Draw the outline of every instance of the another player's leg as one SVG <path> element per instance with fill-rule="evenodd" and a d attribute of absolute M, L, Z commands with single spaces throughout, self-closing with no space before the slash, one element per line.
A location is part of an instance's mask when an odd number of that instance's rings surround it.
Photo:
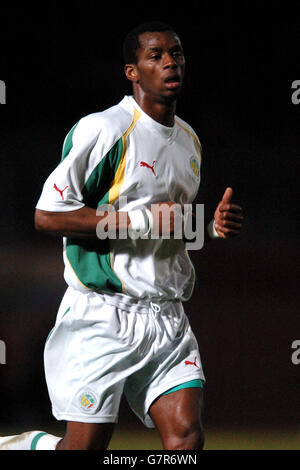
<path fill-rule="evenodd" d="M 199 450 L 203 449 L 204 443 L 204 436 L 202 423 L 203 393 L 202 388 L 198 387 L 196 388 L 185 388 L 166 395 L 160 396 L 150 407 L 149 413 L 160 435 L 164 450 Z"/>
<path fill-rule="evenodd" d="M 94 423 L 68 422 L 67 427 L 67 431 L 63 439 L 58 444 L 56 450 L 106 450 L 108 446 L 113 433 L 114 427 L 114 423 L 100 423 L 102 424 Z"/>
<path fill-rule="evenodd" d="M 5 450 L 55 450 L 58 443 L 61 439 L 61 437 L 55 436 L 42 431 L 29 431 L 18 435 L 6 436 L 0 437 L 0 451 Z"/>
<path fill-rule="evenodd" d="M 68 422 L 66 434 L 63 438 L 40 431 L 33 431 L 25 432 L 19 435 L 0 437 L 0 450 L 106 450 L 113 434 L 114 424 L 112 423 L 98 424 L 92 423 Z"/>

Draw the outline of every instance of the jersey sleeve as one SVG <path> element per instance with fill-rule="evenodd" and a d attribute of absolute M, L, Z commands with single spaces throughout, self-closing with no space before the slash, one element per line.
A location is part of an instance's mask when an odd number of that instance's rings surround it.
<path fill-rule="evenodd" d="M 64 140 L 62 152 L 62 160 L 44 183 L 41 195 L 37 203 L 36 208 L 41 210 L 57 212 L 64 212 L 77 210 L 81 208 L 85 205 L 83 201 L 82 189 L 92 167 L 98 156 L 96 146 L 97 141 L 101 132 L 101 128 L 95 124 L 95 120 L 91 117 L 87 116 L 79 121 L 71 130 Z"/>

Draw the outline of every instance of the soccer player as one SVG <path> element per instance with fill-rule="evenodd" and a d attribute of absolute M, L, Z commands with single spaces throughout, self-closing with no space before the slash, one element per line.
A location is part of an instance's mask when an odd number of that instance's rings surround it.
<path fill-rule="evenodd" d="M 153 22 L 138 26 L 127 35 L 124 44 L 125 75 L 132 84 L 133 96 L 125 96 L 120 103 L 106 110 L 83 117 L 71 130 L 64 142 L 61 162 L 48 178 L 36 207 L 35 222 L 38 231 L 63 236 L 64 274 L 68 287 L 60 306 L 55 325 L 46 340 L 44 362 L 47 383 L 54 417 L 67 422 L 66 434 L 62 439 L 40 431 L 29 432 L 0 438 L 0 449 L 107 450 L 118 415 L 120 400 L 124 392 L 131 408 L 146 426 L 157 428 L 164 450 L 197 450 L 203 448 L 204 440 L 201 417 L 205 379 L 197 342 L 183 308 L 183 302 L 190 298 L 194 287 L 194 268 L 186 251 L 184 240 L 174 236 L 179 207 L 193 202 L 198 190 L 200 179 L 201 147 L 197 136 L 192 128 L 175 114 L 177 98 L 182 86 L 185 68 L 184 52 L 179 37 L 169 25 Z M 227 188 L 207 229 L 207 238 L 229 238 L 238 234 L 242 226 L 242 209 L 232 202 L 232 188 Z M 164 224 L 164 206 L 169 209 L 169 224 Z"/>

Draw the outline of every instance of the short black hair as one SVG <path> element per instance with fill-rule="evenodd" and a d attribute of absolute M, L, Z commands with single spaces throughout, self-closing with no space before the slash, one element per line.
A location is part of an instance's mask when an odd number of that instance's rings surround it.
<path fill-rule="evenodd" d="M 139 35 L 148 32 L 154 32 L 171 31 L 176 34 L 174 30 L 169 24 L 159 21 L 149 21 L 141 24 L 137 26 L 130 31 L 125 38 L 123 45 L 123 56 L 124 64 L 137 64 L 137 56 L 136 52 L 140 47 L 139 39 Z"/>

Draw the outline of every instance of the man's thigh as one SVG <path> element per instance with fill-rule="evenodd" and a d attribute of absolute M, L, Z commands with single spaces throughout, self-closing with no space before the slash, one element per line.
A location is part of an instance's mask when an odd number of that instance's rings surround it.
<path fill-rule="evenodd" d="M 164 448 L 170 448 L 171 443 L 178 442 L 178 445 L 183 445 L 185 439 L 189 438 L 190 442 L 195 441 L 192 445 L 198 447 L 202 447 L 204 439 L 203 434 L 202 416 L 203 406 L 203 390 L 200 386 L 193 388 L 185 388 L 166 395 L 162 395 L 150 406 L 149 413 L 161 437 Z"/>

